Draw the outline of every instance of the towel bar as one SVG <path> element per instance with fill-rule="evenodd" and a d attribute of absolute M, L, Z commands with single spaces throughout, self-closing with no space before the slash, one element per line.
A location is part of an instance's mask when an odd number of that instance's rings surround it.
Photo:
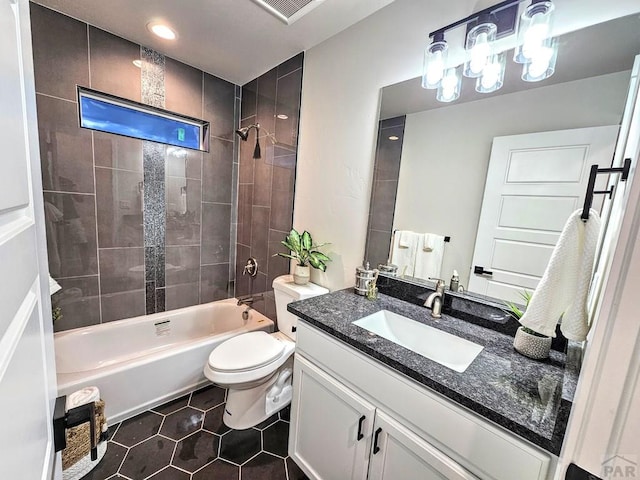
<path fill-rule="evenodd" d="M 597 164 L 592 165 L 591 167 L 589 179 L 585 196 L 585 200 L 581 218 L 585 223 L 589 218 L 589 211 L 592 205 L 594 194 L 608 194 L 610 199 L 613 198 L 614 188 L 613 184 L 608 190 L 596 191 L 594 189 L 597 175 L 601 173 L 622 173 L 620 180 L 622 181 L 626 181 L 629 174 L 632 159 L 628 158 L 624 160 L 624 167 L 604 168 L 598 168 Z"/>

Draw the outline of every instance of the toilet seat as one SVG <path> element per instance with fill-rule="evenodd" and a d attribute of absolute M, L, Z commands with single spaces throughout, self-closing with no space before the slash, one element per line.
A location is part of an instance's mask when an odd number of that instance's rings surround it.
<path fill-rule="evenodd" d="M 208 363 L 212 369 L 221 372 L 238 372 L 252 370 L 270 364 L 279 357 L 284 349 L 284 344 L 267 333 L 263 331 L 257 331 L 236 336 L 224 342 L 214 349 L 209 356 Z"/>
<path fill-rule="evenodd" d="M 279 332 L 268 334 L 264 332 L 252 332 L 239 335 L 224 342 L 213 350 L 204 369 L 205 376 L 214 383 L 225 387 L 259 381 L 272 375 L 288 360 L 295 350 L 295 343 L 285 335 Z M 258 344 L 266 346 L 265 351 L 261 352 L 247 350 Z M 249 357 L 255 363 L 250 365 Z"/>

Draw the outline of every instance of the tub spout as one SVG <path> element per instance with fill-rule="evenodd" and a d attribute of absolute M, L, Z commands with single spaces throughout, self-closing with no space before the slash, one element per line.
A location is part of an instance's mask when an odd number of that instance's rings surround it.
<path fill-rule="evenodd" d="M 248 307 L 252 307 L 253 303 L 260 300 L 263 300 L 263 293 L 259 293 L 261 294 L 249 295 L 238 297 L 237 306 L 245 305 Z"/>

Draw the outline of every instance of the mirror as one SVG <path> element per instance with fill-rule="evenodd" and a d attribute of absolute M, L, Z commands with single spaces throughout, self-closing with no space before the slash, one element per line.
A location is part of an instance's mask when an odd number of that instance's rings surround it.
<path fill-rule="evenodd" d="M 386 263 L 390 256 L 394 231 L 410 231 L 451 237 L 445 245 L 439 276 L 448 284 L 454 269 L 459 272 L 460 284 L 466 288 L 473 274 L 474 249 L 478 249 L 477 240 L 494 138 L 592 127 L 613 126 L 613 136 L 602 153 L 604 161 L 610 163 L 615 145 L 615 134 L 623 113 L 634 56 L 640 53 L 640 15 L 631 15 L 561 36 L 556 73 L 542 82 L 528 83 L 520 79 L 522 67 L 511 60 L 513 53 L 508 51 L 504 88 L 489 94 L 475 93 L 475 79 L 463 78 L 462 96 L 456 101 L 448 104 L 435 101 L 435 90 L 422 90 L 420 77 L 383 88 L 365 258 L 373 266 Z M 583 206 L 585 187 L 556 215 L 545 214 L 531 223 L 539 224 L 538 228 L 552 232 L 556 240 L 569 213 Z M 546 260 L 539 263 L 541 277 L 555 242 L 546 251 Z M 503 268 L 510 271 L 509 262 L 517 263 L 521 258 L 502 259 Z M 595 196 L 593 208 L 601 208 L 602 196 Z M 503 299 L 514 299 L 494 291 L 487 294 Z M 563 172 L 552 171 L 547 181 L 554 183 L 553 175 L 563 176 Z M 531 285 L 525 282 L 520 287 L 531 289 Z M 606 188 L 607 178 L 598 180 Z"/>

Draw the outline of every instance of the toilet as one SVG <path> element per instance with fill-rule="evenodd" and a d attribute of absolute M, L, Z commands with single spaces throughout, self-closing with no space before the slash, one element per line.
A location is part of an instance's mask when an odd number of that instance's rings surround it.
<path fill-rule="evenodd" d="M 286 406 L 291 402 L 292 392 L 293 355 L 295 348 L 297 317 L 286 310 L 290 302 L 304 299 L 328 293 L 327 289 L 311 283 L 304 285 L 294 284 L 292 275 L 284 275 L 273 280 L 278 331 L 271 334 L 261 331 L 252 332 L 239 335 L 223 342 L 212 351 L 204 368 L 204 374 L 212 383 L 228 389 L 227 400 L 223 417 L 224 422 L 229 428 L 241 430 L 255 426 Z"/>

